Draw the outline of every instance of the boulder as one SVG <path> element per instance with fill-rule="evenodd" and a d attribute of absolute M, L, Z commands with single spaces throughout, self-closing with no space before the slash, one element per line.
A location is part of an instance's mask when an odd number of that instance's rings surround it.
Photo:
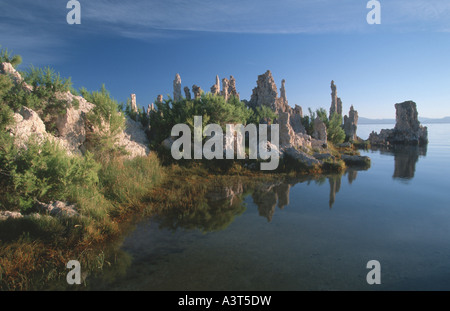
<path fill-rule="evenodd" d="M 428 142 L 428 134 L 427 127 L 421 126 L 418 120 L 418 115 L 416 103 L 412 101 L 408 101 L 395 105 L 396 111 L 396 124 L 394 129 L 382 129 L 379 134 L 372 132 L 369 137 L 370 143 L 375 146 L 380 145 L 394 145 L 398 144 L 413 145 L 426 145 Z"/>
<path fill-rule="evenodd" d="M 302 163 L 309 167 L 320 164 L 319 160 L 295 148 L 291 147 L 287 148 L 285 148 L 284 153 L 284 155 L 289 157 Z"/>
<path fill-rule="evenodd" d="M 141 123 L 133 120 L 129 118 L 126 118 L 126 125 L 125 130 L 117 135 L 116 140 L 116 146 L 122 147 L 129 153 L 128 158 L 132 159 L 133 158 L 141 156 L 146 156 L 150 154 L 149 143 L 145 130 Z"/>
<path fill-rule="evenodd" d="M 52 217 L 65 218 L 77 217 L 80 216 L 77 210 L 76 211 L 76 206 L 66 202 L 56 201 L 55 202 L 51 202 L 48 204 L 38 202 L 38 208 L 41 212 L 46 213 Z"/>

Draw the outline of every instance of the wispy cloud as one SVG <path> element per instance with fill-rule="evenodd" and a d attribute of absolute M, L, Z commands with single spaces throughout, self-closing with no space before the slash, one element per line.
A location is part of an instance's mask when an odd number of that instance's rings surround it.
<path fill-rule="evenodd" d="M 132 1 L 114 0 L 79 0 L 82 6 L 82 25 L 76 26 L 77 34 L 85 35 L 92 34 L 106 34 L 142 40 L 152 40 L 164 38 L 177 38 L 183 32 L 245 33 L 249 34 L 352 33 L 373 30 L 366 22 L 366 0 L 231 0 L 224 1 L 214 0 L 136 0 Z M 28 47 L 29 51 L 33 46 L 39 53 L 54 46 L 60 46 L 69 40 L 67 33 L 73 29 L 65 21 L 67 12 L 65 0 L 18 0 L 12 1 L 0 0 L 0 44 L 13 46 L 17 48 Z M 380 0 L 382 7 L 382 24 L 385 31 L 424 31 L 448 32 L 450 28 L 450 1 L 438 0 Z"/>

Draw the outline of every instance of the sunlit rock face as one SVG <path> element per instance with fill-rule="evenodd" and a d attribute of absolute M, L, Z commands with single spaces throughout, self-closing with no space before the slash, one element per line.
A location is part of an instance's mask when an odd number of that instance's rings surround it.
<path fill-rule="evenodd" d="M 173 82 L 173 98 L 174 102 L 177 102 L 181 100 L 182 99 L 181 90 L 181 78 L 179 74 L 176 74 L 175 78 Z"/>
<path fill-rule="evenodd" d="M 372 132 L 368 138 L 372 145 L 394 145 L 398 144 L 413 145 L 426 145 L 428 142 L 428 134 L 427 127 L 423 127 L 418 120 L 418 115 L 416 103 L 412 101 L 407 101 L 395 105 L 396 111 L 396 125 L 394 129 L 388 130 L 381 130 L 379 134 Z"/>
<path fill-rule="evenodd" d="M 348 116 L 344 116 L 344 129 L 347 139 L 352 140 L 357 140 L 357 132 L 358 116 L 358 112 L 353 108 L 355 107 L 351 106 Z"/>

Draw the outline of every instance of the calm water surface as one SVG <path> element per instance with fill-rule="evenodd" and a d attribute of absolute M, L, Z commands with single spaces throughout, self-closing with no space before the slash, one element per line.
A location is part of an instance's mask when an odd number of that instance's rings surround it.
<path fill-rule="evenodd" d="M 371 169 L 364 171 L 348 171 L 344 176 L 334 175 L 310 181 L 291 180 L 263 185 L 256 189 L 246 189 L 246 185 L 237 185 L 233 191 L 247 193 L 222 201 L 215 201 L 213 192 L 208 205 L 194 213 L 166 215 L 140 223 L 133 232 L 126 237 L 121 247 L 125 259 L 106 277 L 89 281 L 89 289 L 116 290 L 450 290 L 450 124 L 429 124 L 430 143 L 426 149 L 412 148 L 387 151 L 375 151 L 361 152 L 372 159 Z M 370 259 L 381 262 L 381 285 L 369 286 L 366 281 L 367 263 Z M 393 125 L 363 125 L 358 128 L 359 137 L 367 138 L 372 129 L 392 128 Z"/>

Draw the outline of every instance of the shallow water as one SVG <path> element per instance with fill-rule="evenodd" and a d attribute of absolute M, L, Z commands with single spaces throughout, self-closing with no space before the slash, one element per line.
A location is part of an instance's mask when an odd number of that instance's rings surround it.
<path fill-rule="evenodd" d="M 245 185 L 237 185 L 234 192 L 246 192 L 227 200 L 215 201 L 211 199 L 195 213 L 163 215 L 140 223 L 124 240 L 120 250 L 127 254 L 127 264 L 107 278 L 88 280 L 88 289 L 117 290 L 428 290 L 450 290 L 450 174 L 450 124 L 429 124 L 429 148 L 404 148 L 388 151 L 369 151 L 361 153 L 372 158 L 372 167 L 366 171 L 348 171 L 344 176 L 332 175 L 316 180 L 292 180 L 263 185 L 249 190 Z M 378 260 L 381 265 L 381 285 L 368 285 L 365 277 L 369 271 L 366 267 L 369 260 Z M 372 129 L 390 128 L 394 126 L 364 125 L 358 128 L 360 137 L 368 136 Z"/>

